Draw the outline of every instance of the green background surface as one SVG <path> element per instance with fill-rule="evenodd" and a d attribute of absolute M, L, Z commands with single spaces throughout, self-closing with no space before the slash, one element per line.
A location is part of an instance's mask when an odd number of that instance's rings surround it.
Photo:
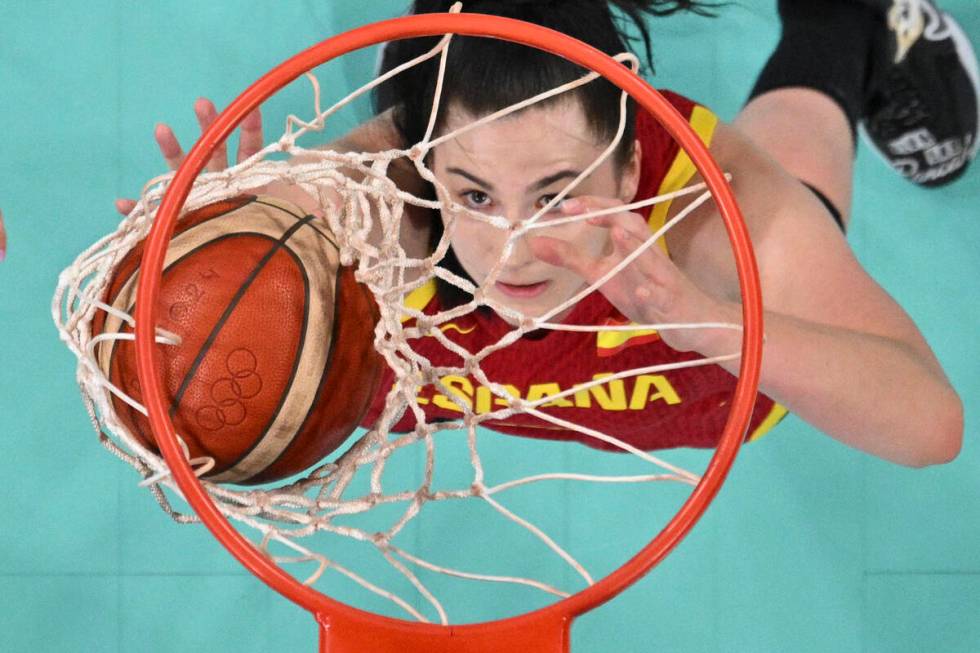
<path fill-rule="evenodd" d="M 200 526 L 177 526 L 159 511 L 130 468 L 104 452 L 91 429 L 74 381 L 74 359 L 59 342 L 48 308 L 58 273 L 83 249 L 116 225 L 112 199 L 133 194 L 162 167 L 151 138 L 155 122 L 170 122 L 188 145 L 197 132 L 190 104 L 207 94 L 221 107 L 270 66 L 329 35 L 401 12 L 403 0 L 236 1 L 184 2 L 97 0 L 89 2 L 7 0 L 0 4 L 0 202 L 9 230 L 9 255 L 0 270 L 0 498 L 0 651 L 315 651 L 315 625 L 308 615 L 269 590 L 231 559 Z M 744 450 L 719 498 L 692 534 L 666 562 L 620 597 L 579 620 L 573 630 L 573 651 L 963 651 L 980 651 L 980 453 L 977 442 L 980 401 L 980 222 L 980 165 L 951 187 L 929 192 L 903 182 L 862 146 L 858 158 L 852 244 L 861 261 L 918 322 L 966 403 L 966 436 L 962 455 L 951 465 L 923 470 L 904 469 L 848 450 L 790 416 L 772 435 Z M 653 21 L 658 84 L 697 98 L 728 119 L 733 116 L 779 33 L 771 2 L 747 0 L 728 6 L 717 20 L 687 17 Z M 557 529 L 586 561 L 646 540 L 675 493 L 551 486 L 514 496 L 510 506 L 529 510 L 549 498 Z M 506 527 L 463 522 L 438 512 L 415 527 L 412 538 L 449 559 L 477 560 L 515 572 L 523 567 L 521 535 Z M 518 472 L 540 470 L 531 460 L 575 467 L 582 449 L 487 435 L 485 456 Z M 528 594 L 482 587 L 459 590 L 451 604 L 465 620 L 517 612 Z M 334 98 L 371 74 L 375 54 L 365 50 L 324 71 L 324 86 Z M 287 112 L 306 109 L 306 88 L 296 87 L 266 107 L 268 132 L 279 128 Z M 974 0 L 946 0 L 975 42 L 980 42 L 980 8 Z M 340 132 L 368 115 L 362 104 L 330 127 Z M 698 465 L 705 459 L 701 453 L 680 452 L 670 459 Z M 334 580 L 337 595 L 359 599 L 342 581 Z M 905 402 L 917 392 L 913 377 L 904 395 L 888 401 Z"/>

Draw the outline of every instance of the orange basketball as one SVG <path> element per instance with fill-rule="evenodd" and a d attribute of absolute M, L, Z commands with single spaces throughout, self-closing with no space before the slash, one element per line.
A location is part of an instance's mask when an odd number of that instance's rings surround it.
<path fill-rule="evenodd" d="M 211 456 L 217 465 L 206 477 L 219 482 L 254 484 L 286 478 L 313 465 L 340 446 L 359 424 L 379 384 L 382 360 L 373 347 L 373 329 L 379 316 L 372 293 L 354 280 L 353 270 L 340 265 L 337 244 L 325 221 L 306 214 L 291 203 L 267 197 L 244 196 L 206 206 L 181 217 L 169 245 L 158 304 L 159 327 L 180 336 L 180 345 L 157 344 L 159 371 L 176 431 L 188 446 L 191 457 Z M 109 340 L 100 344 L 98 362 L 113 384 L 141 403 L 133 341 Z M 105 302 L 132 315 L 142 242 L 121 262 L 106 292 Z M 144 445 L 156 450 L 148 419 L 115 396 L 113 405 L 121 421 Z M 93 333 L 133 332 L 120 318 L 100 313 L 93 322 Z"/>

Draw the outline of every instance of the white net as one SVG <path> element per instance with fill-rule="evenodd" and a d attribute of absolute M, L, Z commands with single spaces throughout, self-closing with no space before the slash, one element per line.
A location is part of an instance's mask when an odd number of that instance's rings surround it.
<path fill-rule="evenodd" d="M 517 398 L 481 368 L 481 361 L 537 329 L 580 331 L 695 328 L 741 329 L 733 324 L 570 325 L 551 320 L 596 289 L 654 244 L 671 228 L 711 197 L 702 185 L 619 208 L 562 218 L 574 222 L 615 211 L 635 210 L 691 193 L 698 197 L 601 280 L 539 318 L 528 318 L 486 296 L 519 239 L 546 225 L 542 217 L 615 151 L 624 129 L 627 97 L 622 96 L 619 134 L 595 162 L 538 212 L 515 226 L 504 217 L 483 215 L 447 200 L 431 201 L 401 191 L 386 173 L 395 159 L 409 160 L 422 177 L 439 188 L 440 182 L 426 165 L 426 154 L 444 141 L 596 79 L 595 73 L 483 118 L 451 133 L 433 135 L 440 100 L 438 88 L 427 135 L 410 148 L 378 152 L 340 152 L 299 146 L 299 138 L 324 128 L 327 121 L 343 106 L 411 66 L 440 56 L 440 86 L 451 37 L 447 35 L 428 54 L 395 69 L 322 111 L 318 79 L 308 74 L 314 93 L 314 116 L 306 121 L 290 115 L 283 136 L 249 159 L 224 171 L 200 175 L 184 207 L 187 211 L 275 182 L 293 183 L 320 201 L 330 227 L 339 240 L 343 264 L 356 265 L 358 280 L 372 291 L 380 310 L 374 344 L 396 377 L 379 420 L 344 453 L 298 479 L 271 488 L 247 489 L 202 482 L 220 511 L 252 536 L 255 545 L 310 584 L 318 583 L 329 569 L 388 600 L 416 620 L 450 623 L 444 597 L 437 596 L 423 580 L 423 573 L 436 572 L 462 579 L 526 586 L 562 598 L 595 581 L 594 576 L 550 533 L 504 503 L 503 497 L 518 488 L 558 481 L 639 485 L 662 480 L 696 486 L 698 475 L 668 463 L 608 433 L 590 429 L 541 410 L 543 405 L 614 380 L 737 358 L 739 353 L 672 364 L 656 362 L 533 400 Z M 87 407 L 104 446 L 134 467 L 166 512 L 182 523 L 197 519 L 172 507 L 179 492 L 164 460 L 132 434 L 114 412 L 113 396 L 146 413 L 142 406 L 111 383 L 97 363 L 98 347 L 107 339 L 133 336 L 92 334 L 92 319 L 99 311 L 115 311 L 101 300 L 119 262 L 147 235 L 172 173 L 149 181 L 136 207 L 112 233 L 92 245 L 60 276 L 52 311 L 62 339 L 78 358 L 77 378 Z M 459 499 L 480 502 L 502 518 L 522 528 L 574 572 L 572 587 L 560 587 L 540 579 L 482 573 L 438 564 L 399 539 L 406 527 L 430 506 Z M 547 423 L 583 434 L 629 453 L 650 468 L 646 473 L 623 475 L 542 472 L 491 484 L 481 456 L 481 424 L 503 421 L 518 413 L 530 414 Z M 498 264 L 478 286 L 439 265 L 448 250 L 457 217 L 465 214 L 509 233 Z M 308 545 L 315 534 L 330 533 L 374 549 L 407 584 L 409 594 L 381 587 L 333 557 L 329 548 Z M 466 351 L 437 328 L 484 306 L 516 325 L 495 343 L 475 352 Z M 443 237 L 428 257 L 410 258 L 398 239 L 407 204 L 438 210 L 449 216 Z M 441 433 L 465 432 L 470 467 L 464 485 L 439 489 L 433 480 Z M 436 277 L 463 290 L 472 300 L 432 315 L 406 306 L 405 296 Z M 392 490 L 385 473 L 396 451 L 421 447 L 423 468 L 416 488 Z M 441 380 L 451 374 L 471 377 L 496 397 L 498 409 L 479 413 Z M 417 397 L 430 384 L 458 406 L 459 419 L 429 424 Z M 461 366 L 436 368 L 410 344 L 422 336 L 432 337 L 463 360 Z M 384 509 L 385 523 L 381 528 L 356 526 L 349 518 Z M 409 433 L 394 433 L 391 428 L 407 411 L 414 413 L 418 426 Z M 203 457 L 190 461 L 199 476 L 207 473 L 215 461 Z M 179 335 L 160 331 L 156 340 L 162 348 L 179 343 Z M 636 67 L 632 54 L 617 58 Z M 115 313 L 132 327 L 132 316 Z M 506 476 L 507 470 L 497 470 L 492 477 Z"/>

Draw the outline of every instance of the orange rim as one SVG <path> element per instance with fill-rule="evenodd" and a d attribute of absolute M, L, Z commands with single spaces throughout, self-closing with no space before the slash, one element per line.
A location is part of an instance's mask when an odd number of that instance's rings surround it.
<path fill-rule="evenodd" d="M 503 632 L 552 631 L 555 624 L 567 625 L 575 617 L 603 603 L 631 585 L 667 555 L 691 529 L 718 492 L 740 448 L 754 407 L 760 372 L 763 336 L 761 295 L 757 267 L 746 226 L 725 176 L 685 119 L 657 91 L 623 65 L 589 45 L 548 28 L 512 19 L 478 14 L 425 14 L 392 19 L 357 28 L 326 40 L 290 58 L 259 79 L 225 109 L 192 148 L 167 189 L 146 242 L 136 302 L 136 345 L 138 373 L 155 437 L 181 491 L 207 527 L 229 552 L 267 585 L 316 615 L 322 623 L 333 617 L 371 628 L 371 642 L 378 644 L 378 632 L 397 633 L 400 642 L 439 635 L 490 637 Z M 336 601 L 297 581 L 256 549 L 220 513 L 182 455 L 157 373 L 153 328 L 166 250 L 179 214 L 195 178 L 201 172 L 215 147 L 227 139 L 244 118 L 281 88 L 312 68 L 354 50 L 396 39 L 441 35 L 449 33 L 504 39 L 548 51 L 598 73 L 627 93 L 657 118 L 690 157 L 709 188 L 723 218 L 734 253 L 742 299 L 743 336 L 740 369 L 729 415 L 718 447 L 699 483 L 671 521 L 642 549 L 620 568 L 577 594 L 534 612 L 485 623 L 454 626 L 422 624 L 370 613 Z M 559 650 L 567 650 L 567 640 Z"/>

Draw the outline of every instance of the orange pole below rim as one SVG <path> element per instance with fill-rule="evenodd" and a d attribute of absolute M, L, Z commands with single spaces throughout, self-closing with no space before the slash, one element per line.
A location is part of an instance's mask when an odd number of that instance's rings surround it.
<path fill-rule="evenodd" d="M 378 22 L 334 36 L 290 58 L 258 80 L 227 107 L 192 148 L 168 188 L 146 242 L 139 281 L 135 315 L 138 378 L 143 389 L 153 433 L 181 491 L 208 528 L 229 552 L 267 585 L 316 615 L 321 627 L 321 651 L 344 652 L 350 650 L 403 651 L 414 642 L 429 651 L 459 651 L 465 640 L 508 643 L 516 632 L 552 632 L 545 639 L 560 635 L 554 651 L 567 651 L 567 630 L 573 618 L 603 603 L 636 581 L 667 555 L 691 529 L 721 487 L 743 441 L 755 402 L 762 356 L 762 306 L 757 267 L 744 221 L 725 177 L 687 121 L 654 89 L 623 65 L 594 48 L 559 32 L 518 20 L 477 14 L 424 14 Z M 250 112 L 302 73 L 350 51 L 392 40 L 451 33 L 504 39 L 552 52 L 598 73 L 629 94 L 659 120 L 690 157 L 710 189 L 724 221 L 734 252 L 742 299 L 743 334 L 740 370 L 731 408 L 721 440 L 702 479 L 673 519 L 626 564 L 580 593 L 530 613 L 485 623 L 451 626 L 423 624 L 377 615 L 340 603 L 301 583 L 263 555 L 226 520 L 197 479 L 180 450 L 158 376 L 154 340 L 158 297 L 165 254 L 179 214 L 196 176 L 200 173 L 214 148 L 225 140 Z M 380 647 L 389 640 L 391 648 Z"/>

